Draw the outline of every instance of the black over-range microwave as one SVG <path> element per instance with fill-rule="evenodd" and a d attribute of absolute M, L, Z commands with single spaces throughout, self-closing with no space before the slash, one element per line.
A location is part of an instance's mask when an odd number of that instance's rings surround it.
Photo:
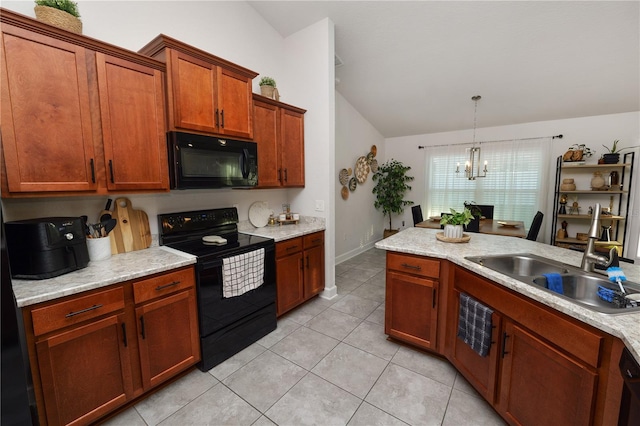
<path fill-rule="evenodd" d="M 167 132 L 167 138 L 169 163 L 170 189 L 220 188 L 227 187 L 252 187 L 257 185 L 257 144 L 253 142 L 242 141 L 203 135 L 180 132 Z"/>

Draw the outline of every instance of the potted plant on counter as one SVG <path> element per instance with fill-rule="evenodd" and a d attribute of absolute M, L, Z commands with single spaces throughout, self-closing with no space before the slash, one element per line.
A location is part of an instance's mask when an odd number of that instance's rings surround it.
<path fill-rule="evenodd" d="M 389 229 L 385 229 L 383 237 L 385 238 L 398 232 L 398 230 L 392 229 L 392 214 L 400 214 L 404 212 L 404 207 L 413 204 L 414 201 L 404 200 L 405 193 L 412 188 L 406 183 L 414 180 L 415 178 L 406 174 L 412 168 L 404 165 L 400 162 L 392 159 L 380 166 L 371 179 L 376 183 L 372 191 L 376 196 L 374 203 L 375 209 L 382 209 L 383 215 L 389 215 Z"/>
<path fill-rule="evenodd" d="M 462 212 L 458 212 L 451 207 L 450 214 L 443 215 L 439 224 L 444 225 L 444 236 L 447 238 L 463 238 L 463 226 L 468 225 L 474 217 L 470 210 L 466 207 Z"/>
<path fill-rule="evenodd" d="M 78 34 L 82 34 L 82 23 L 79 18 L 80 16 L 77 3 L 70 0 L 35 0 L 35 5 L 34 10 L 37 19 L 50 25 Z"/>
<path fill-rule="evenodd" d="M 629 149 L 637 148 L 639 146 L 620 148 L 619 150 L 618 145 L 619 140 L 614 140 L 612 146 L 610 147 L 603 145 L 608 151 L 607 153 L 603 154 L 603 158 L 604 164 L 618 164 L 620 156 L 620 152 L 624 150 Z"/>

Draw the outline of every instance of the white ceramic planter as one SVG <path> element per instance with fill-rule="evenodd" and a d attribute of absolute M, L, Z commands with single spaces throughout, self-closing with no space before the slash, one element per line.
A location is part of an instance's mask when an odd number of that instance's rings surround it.
<path fill-rule="evenodd" d="M 461 225 L 448 225 L 448 224 L 444 226 L 444 236 L 447 238 L 462 238 L 463 236 L 463 226 Z"/>

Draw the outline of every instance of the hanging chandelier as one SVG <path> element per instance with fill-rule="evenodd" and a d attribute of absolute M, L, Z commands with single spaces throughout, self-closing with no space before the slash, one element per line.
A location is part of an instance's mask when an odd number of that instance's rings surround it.
<path fill-rule="evenodd" d="M 469 154 L 469 158 L 465 163 L 464 176 L 469 180 L 475 180 L 478 178 L 486 177 L 488 163 L 485 160 L 482 170 L 480 169 L 481 159 L 480 161 L 481 148 L 476 146 L 477 111 L 477 105 L 482 96 L 476 95 L 471 98 L 474 103 L 474 114 L 473 137 L 472 147 L 468 149 Z M 460 174 L 460 163 L 457 163 L 456 169 L 456 173 Z"/>

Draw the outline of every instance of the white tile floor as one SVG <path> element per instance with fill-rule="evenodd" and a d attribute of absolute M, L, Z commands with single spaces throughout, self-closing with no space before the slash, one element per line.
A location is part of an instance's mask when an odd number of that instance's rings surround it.
<path fill-rule="evenodd" d="M 109 420 L 108 425 L 296 425 L 504 425 L 503 421 L 447 361 L 388 341 L 384 332 L 384 317 L 385 251 L 372 249 L 336 267 L 337 298 L 329 301 L 317 297 L 279 319 L 277 330 L 206 373 L 196 370 Z"/>

